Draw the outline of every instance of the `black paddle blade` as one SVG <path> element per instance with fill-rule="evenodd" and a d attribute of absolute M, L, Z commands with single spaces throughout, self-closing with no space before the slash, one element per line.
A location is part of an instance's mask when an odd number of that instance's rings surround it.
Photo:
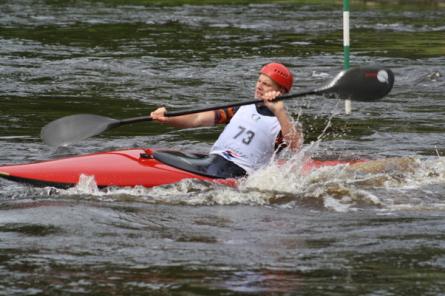
<path fill-rule="evenodd" d="M 384 97 L 391 91 L 394 83 L 394 73 L 389 69 L 374 67 L 359 67 L 343 71 L 338 74 L 328 86 L 317 91 L 320 92 L 334 94 L 343 99 L 350 99 L 356 101 L 363 101 L 368 102 L 375 101 Z"/>
<path fill-rule="evenodd" d="M 77 142 L 90 137 L 101 133 L 120 123 L 115 119 L 98 115 L 86 114 L 79 114 L 77 115 L 73 115 L 60 118 L 49 123 L 42 128 L 41 133 L 41 138 L 46 145 L 57 146 L 63 146 L 68 144 Z"/>

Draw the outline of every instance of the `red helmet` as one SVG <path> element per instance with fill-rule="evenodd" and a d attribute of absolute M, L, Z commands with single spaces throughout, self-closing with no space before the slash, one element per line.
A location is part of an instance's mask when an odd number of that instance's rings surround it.
<path fill-rule="evenodd" d="M 270 63 L 262 67 L 260 73 L 268 76 L 276 83 L 282 87 L 286 89 L 287 92 L 289 92 L 293 84 L 293 76 L 289 69 L 282 64 L 278 63 Z"/>

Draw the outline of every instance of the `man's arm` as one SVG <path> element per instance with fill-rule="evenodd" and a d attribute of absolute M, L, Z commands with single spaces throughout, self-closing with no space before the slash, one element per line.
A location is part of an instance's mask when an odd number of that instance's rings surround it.
<path fill-rule="evenodd" d="M 179 116 L 169 117 L 164 116 L 167 111 L 165 107 L 161 107 L 150 113 L 150 115 L 153 120 L 161 123 L 180 128 L 188 128 L 206 126 L 213 126 L 215 123 L 215 111 L 209 111 L 198 113 Z"/>
<path fill-rule="evenodd" d="M 295 126 L 287 111 L 279 112 L 276 116 L 280 124 L 283 137 L 283 140 L 292 151 L 299 151 L 303 145 L 303 141 L 304 137 L 302 129 L 300 126 Z"/>
<path fill-rule="evenodd" d="M 280 124 L 283 137 L 284 141 L 292 151 L 297 151 L 302 148 L 303 140 L 303 133 L 301 128 L 297 128 L 294 124 L 292 119 L 289 114 L 283 102 L 273 100 L 282 93 L 278 91 L 270 91 L 264 95 L 264 103 L 274 114 L 277 118 Z"/>

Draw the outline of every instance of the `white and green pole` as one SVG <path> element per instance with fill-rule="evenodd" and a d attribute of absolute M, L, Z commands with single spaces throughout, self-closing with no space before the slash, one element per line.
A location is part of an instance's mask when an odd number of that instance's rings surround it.
<path fill-rule="evenodd" d="M 349 69 L 350 47 L 350 30 L 349 15 L 350 15 L 349 11 L 350 9 L 349 0 L 343 0 L 343 39 L 344 61 L 344 70 L 345 70 Z M 345 99 L 345 113 L 350 115 L 352 106 L 351 105 L 351 100 L 347 99 L 346 101 Z"/>

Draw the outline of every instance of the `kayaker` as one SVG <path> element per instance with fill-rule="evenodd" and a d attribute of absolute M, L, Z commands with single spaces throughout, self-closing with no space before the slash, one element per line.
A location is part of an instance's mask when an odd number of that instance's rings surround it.
<path fill-rule="evenodd" d="M 166 107 L 160 107 L 150 114 L 153 120 L 168 125 L 181 128 L 187 128 L 207 126 L 212 126 L 218 124 L 227 124 L 225 128 L 211 149 L 209 155 L 212 159 L 209 169 L 214 174 L 222 175 L 222 177 L 237 177 L 246 175 L 268 164 L 277 150 L 286 146 L 293 151 L 297 151 L 301 148 L 303 141 L 303 134 L 300 127 L 296 127 L 283 102 L 273 100 L 278 96 L 288 93 L 293 85 L 293 75 L 287 67 L 279 63 L 269 63 L 261 68 L 255 89 L 255 98 L 264 101 L 260 104 L 255 104 L 232 108 L 228 108 L 174 117 L 165 117 Z"/>

